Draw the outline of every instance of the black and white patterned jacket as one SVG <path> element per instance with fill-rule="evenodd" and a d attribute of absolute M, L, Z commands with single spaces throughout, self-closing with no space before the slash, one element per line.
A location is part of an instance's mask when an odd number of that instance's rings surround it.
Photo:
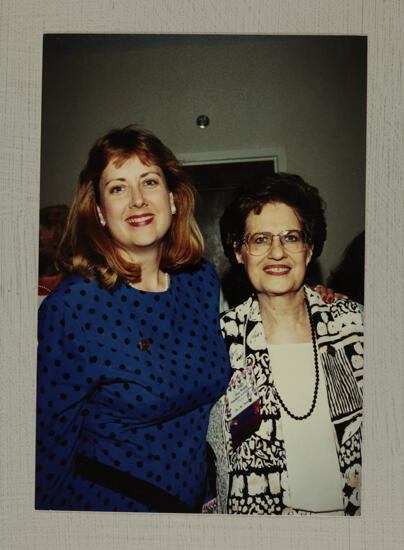
<path fill-rule="evenodd" d="M 222 513 L 263 514 L 303 514 L 291 507 L 290 494 L 279 402 L 276 396 L 268 351 L 257 298 L 251 296 L 246 302 L 222 314 L 221 321 L 222 332 L 230 356 L 232 376 L 225 394 L 212 408 L 208 433 L 208 441 L 215 453 L 217 478 L 217 512 Z M 342 479 L 343 501 L 345 515 L 360 515 L 363 353 L 363 324 L 361 306 L 353 301 L 337 300 L 330 304 L 324 303 L 318 294 L 305 287 L 316 334 L 319 360 L 325 376 L 330 415 L 334 430 L 336 447 Z M 236 445 L 232 432 L 229 395 L 237 389 L 238 384 L 250 384 L 250 390 L 247 394 L 253 406 L 254 400 L 259 400 L 260 422 L 255 424 L 250 414 L 249 427 L 243 432 L 242 425 Z"/>

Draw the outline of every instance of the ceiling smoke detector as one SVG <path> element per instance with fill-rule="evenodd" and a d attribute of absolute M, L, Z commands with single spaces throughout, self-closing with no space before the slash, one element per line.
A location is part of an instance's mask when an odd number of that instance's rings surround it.
<path fill-rule="evenodd" d="M 205 128 L 209 125 L 210 121 L 208 116 L 204 115 L 199 115 L 196 120 L 196 123 L 199 128 Z"/>

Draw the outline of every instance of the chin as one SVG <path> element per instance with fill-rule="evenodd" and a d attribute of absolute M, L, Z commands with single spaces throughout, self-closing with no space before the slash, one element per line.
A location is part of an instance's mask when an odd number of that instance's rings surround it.
<path fill-rule="evenodd" d="M 261 292 L 270 296 L 280 296 L 290 294 L 294 294 L 300 291 L 303 285 L 277 284 L 273 284 L 269 285 L 263 285 Z"/>
<path fill-rule="evenodd" d="M 148 247 L 159 244 L 161 242 L 161 238 L 154 234 L 155 235 L 144 235 L 142 236 L 138 235 L 136 239 L 134 239 L 128 243 L 130 247 L 134 248 L 141 248 Z"/>

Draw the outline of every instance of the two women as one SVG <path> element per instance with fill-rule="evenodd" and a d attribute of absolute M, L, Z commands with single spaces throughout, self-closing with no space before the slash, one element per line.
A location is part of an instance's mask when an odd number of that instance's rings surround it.
<path fill-rule="evenodd" d="M 172 153 L 152 134 L 129 127 L 111 132 L 96 142 L 82 171 L 61 247 L 61 266 L 70 274 L 42 304 L 39 314 L 36 507 L 42 509 L 184 512 L 200 512 L 208 497 L 206 438 L 210 409 L 225 391 L 230 375 L 227 347 L 232 365 L 232 377 L 226 393 L 212 410 L 209 439 L 216 453 L 219 511 L 233 513 L 358 513 L 359 505 L 362 356 L 362 322 L 357 304 L 341 301 L 329 305 L 302 284 L 309 261 L 320 254 L 325 237 L 325 222 L 319 193 L 296 176 L 274 175 L 242 190 L 221 220 L 225 249 L 232 261 L 242 263 L 256 295 L 222 316 L 223 342 L 218 329 L 219 284 L 213 267 L 202 258 L 203 241 L 193 217 L 194 195 L 187 177 Z"/>
<path fill-rule="evenodd" d="M 362 415 L 363 327 L 360 307 L 354 302 L 339 299 L 329 304 L 303 284 L 308 263 L 321 254 L 326 235 L 323 204 L 317 190 L 297 176 L 277 174 L 254 182 L 242 188 L 221 219 L 222 239 L 226 253 L 232 262 L 242 264 L 254 292 L 245 302 L 222 315 L 221 326 L 231 362 L 232 376 L 226 392 L 212 410 L 208 438 L 216 456 L 218 508 L 221 513 L 264 514 L 311 514 L 354 515 L 360 512 L 361 429 Z"/>
<path fill-rule="evenodd" d="M 218 317 L 219 283 L 213 267 L 202 258 L 203 241 L 193 217 L 194 197 L 188 178 L 171 151 L 150 133 L 128 127 L 111 132 L 96 142 L 81 173 L 62 246 L 63 270 L 72 272 L 43 303 L 39 311 L 38 389 L 36 509 L 136 511 L 199 512 L 206 497 L 207 466 L 205 441 L 210 408 L 223 392 L 229 379 L 228 356 L 220 334 Z"/>

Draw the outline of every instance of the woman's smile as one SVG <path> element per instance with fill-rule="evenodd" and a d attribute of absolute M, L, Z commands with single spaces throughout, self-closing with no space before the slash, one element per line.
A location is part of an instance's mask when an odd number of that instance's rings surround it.
<path fill-rule="evenodd" d="M 147 214 L 133 215 L 126 219 L 127 222 L 133 227 L 142 227 L 148 225 L 153 222 L 154 216 L 153 214 L 145 213 Z"/>
<path fill-rule="evenodd" d="M 287 275 L 290 271 L 290 266 L 282 264 L 272 264 L 270 265 L 266 265 L 263 267 L 263 271 L 267 274 L 273 276 L 282 276 Z"/>

